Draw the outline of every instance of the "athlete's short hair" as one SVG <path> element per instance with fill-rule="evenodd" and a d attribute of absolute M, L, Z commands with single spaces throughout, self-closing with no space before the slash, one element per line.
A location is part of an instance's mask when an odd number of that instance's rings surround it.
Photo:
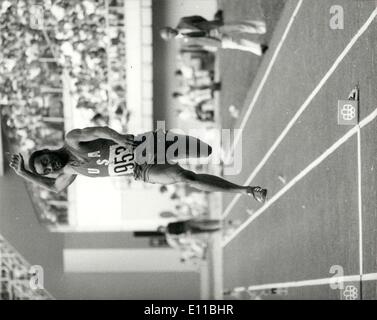
<path fill-rule="evenodd" d="M 41 156 L 47 153 L 52 152 L 48 149 L 40 149 L 42 150 L 37 150 L 32 153 L 29 158 L 28 164 L 30 169 L 33 173 L 38 174 L 35 167 L 35 160 L 36 158 Z"/>

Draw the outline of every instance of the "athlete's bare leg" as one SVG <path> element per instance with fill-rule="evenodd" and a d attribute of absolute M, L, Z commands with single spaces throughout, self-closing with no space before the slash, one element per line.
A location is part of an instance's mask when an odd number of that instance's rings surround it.
<path fill-rule="evenodd" d="M 235 184 L 217 176 L 206 174 L 198 174 L 183 168 L 177 164 L 173 165 L 165 164 L 160 165 L 154 165 L 149 171 L 148 182 L 164 184 L 185 183 L 201 191 L 214 192 L 223 192 L 236 193 L 253 196 L 258 202 L 264 202 L 266 195 L 266 190 L 259 187 L 243 186 Z"/>
<path fill-rule="evenodd" d="M 208 174 L 198 174 L 191 171 L 184 170 L 186 171 L 181 175 L 181 182 L 187 183 L 193 187 L 203 191 L 214 192 L 226 192 L 246 194 L 250 187 L 238 185 L 228 181 L 220 177 Z"/>

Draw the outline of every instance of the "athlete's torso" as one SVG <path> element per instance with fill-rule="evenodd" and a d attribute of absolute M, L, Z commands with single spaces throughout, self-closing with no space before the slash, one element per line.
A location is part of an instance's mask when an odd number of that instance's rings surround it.
<path fill-rule="evenodd" d="M 91 177 L 102 177 L 128 175 L 133 174 L 133 170 L 135 165 L 134 160 L 134 154 L 126 149 L 125 147 L 117 144 L 114 141 L 105 139 L 99 139 L 91 141 L 85 142 L 80 142 L 79 148 L 72 149 L 72 147 L 68 146 L 71 151 L 74 155 L 77 155 L 84 160 L 77 165 L 71 164 L 72 169 L 79 174 Z"/>

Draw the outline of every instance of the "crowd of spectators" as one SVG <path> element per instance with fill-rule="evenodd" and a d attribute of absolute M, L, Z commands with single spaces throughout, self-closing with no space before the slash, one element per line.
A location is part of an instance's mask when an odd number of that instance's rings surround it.
<path fill-rule="evenodd" d="M 46 106 L 46 92 L 41 92 L 41 88 L 62 88 L 63 69 L 67 72 L 71 99 L 79 109 L 85 109 L 92 124 L 105 124 L 111 115 L 120 117 L 127 115 L 124 84 L 125 77 L 124 66 L 125 61 L 124 46 L 123 14 L 120 10 L 122 3 L 113 1 L 107 7 L 104 0 L 87 0 L 80 2 L 61 0 L 54 1 L 48 0 L 42 1 L 6 0 L 0 2 L 0 45 L 2 49 L 0 53 L 0 103 L 8 107 L 1 110 L 7 117 L 10 136 L 18 142 L 22 149 L 27 149 L 34 143 L 22 136 L 35 138 L 33 134 L 16 132 L 27 127 L 29 131 L 35 129 L 35 124 L 40 124 L 41 119 L 51 111 L 51 105 Z M 62 96 L 54 92 L 61 104 Z M 40 12 L 34 8 L 41 8 Z M 20 117 L 26 118 L 20 121 Z"/>
<path fill-rule="evenodd" d="M 202 122 L 214 122 L 214 92 L 220 89 L 220 85 L 214 81 L 214 61 L 215 57 L 213 53 L 199 48 L 191 48 L 189 49 L 182 47 L 177 57 L 177 68 L 175 72 L 175 76 L 177 85 L 177 90 L 171 94 L 176 101 L 175 110 L 181 120 L 194 120 Z"/>
<path fill-rule="evenodd" d="M 200 26 L 196 26 L 195 22 L 203 22 L 207 24 L 213 23 L 217 25 L 221 25 L 223 20 L 223 14 L 222 10 L 218 10 L 215 14 L 212 23 L 199 16 L 182 17 L 176 29 L 170 27 L 162 28 L 159 33 L 164 40 L 175 39 L 179 49 L 176 60 L 177 68 L 175 72 L 177 87 L 176 91 L 172 93 L 172 97 L 176 100 L 175 105 L 175 111 L 181 120 L 194 120 L 202 122 L 215 122 L 214 92 L 220 89 L 220 83 L 215 81 L 215 67 L 216 49 L 204 45 L 199 41 L 185 41 L 189 38 L 196 40 L 201 39 L 203 31 Z"/>
<path fill-rule="evenodd" d="M 36 288 L 32 289 L 30 284 L 36 277 L 38 270 L 31 267 L 29 263 L 0 235 L 0 300 L 41 300 L 52 299 L 49 293 L 43 289 Z"/>
<path fill-rule="evenodd" d="M 48 8 L 50 13 L 45 21 L 47 37 L 51 40 L 59 65 L 63 65 L 69 71 L 69 78 L 72 82 L 71 98 L 77 103 L 77 108 L 85 109 L 94 124 L 101 124 L 109 121 L 109 117 L 116 115 L 120 117 L 126 113 L 125 94 L 124 84 L 125 80 L 125 34 L 123 29 L 124 21 L 122 1 L 111 1 L 107 6 L 104 0 L 86 0 L 81 2 L 59 1 L 44 6 Z"/>
<path fill-rule="evenodd" d="M 0 110 L 7 137 L 14 152 L 21 152 L 25 154 L 42 145 L 55 145 L 63 139 L 64 132 L 63 113 L 63 102 L 64 94 L 68 95 L 73 107 L 83 112 L 88 120 L 88 125 L 106 125 L 112 120 L 121 122 L 123 126 L 127 125 L 128 114 L 125 100 L 125 38 L 123 24 L 123 1 L 89 0 L 79 1 L 57 0 L 0 0 Z M 57 219 L 52 217 L 52 221 Z"/>

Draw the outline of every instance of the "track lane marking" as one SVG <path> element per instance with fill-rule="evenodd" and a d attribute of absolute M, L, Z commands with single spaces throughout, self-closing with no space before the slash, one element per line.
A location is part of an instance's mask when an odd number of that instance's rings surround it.
<path fill-rule="evenodd" d="M 302 4 L 303 0 L 299 0 L 282 36 L 276 48 L 264 74 L 258 86 L 250 104 L 240 125 L 239 131 L 237 131 L 234 141 L 230 150 L 226 161 L 229 161 L 234 151 L 235 146 L 238 142 L 241 136 L 243 130 L 254 107 L 265 84 L 275 62 L 282 46 L 285 40 L 299 10 Z"/>
<path fill-rule="evenodd" d="M 362 277 L 363 271 L 363 230 L 362 209 L 362 200 L 361 179 L 361 130 L 359 126 L 357 126 L 357 159 L 358 164 L 357 168 L 358 182 L 358 207 L 359 239 L 359 270 L 360 278 Z"/>
<path fill-rule="evenodd" d="M 325 160 L 329 156 L 347 141 L 361 129 L 373 121 L 377 116 L 377 108 L 372 112 L 359 123 L 359 125 L 355 126 L 351 129 L 339 139 L 324 152 L 312 162 L 281 189 L 267 202 L 243 223 L 238 227 L 234 233 L 223 241 L 222 246 L 224 247 L 230 242 L 242 231 L 253 221 L 257 218 L 290 189 L 310 172 Z"/>
<path fill-rule="evenodd" d="M 335 61 L 328 71 L 315 88 L 302 105 L 284 129 L 265 155 L 257 166 L 250 175 L 244 184 L 249 185 L 254 178 L 265 164 L 296 122 L 297 120 L 310 104 L 311 102 L 333 73 L 356 42 L 363 34 L 368 28 L 375 18 L 377 14 L 377 7 L 372 13 L 367 20 L 354 36 L 342 52 Z M 234 197 L 225 210 L 222 216 L 223 220 L 227 216 L 240 197 L 239 194 Z"/>
<path fill-rule="evenodd" d="M 280 283 L 276 283 L 257 285 L 250 286 L 246 287 L 248 291 L 255 291 L 271 289 L 290 288 L 296 288 L 310 286 L 329 285 L 334 283 L 349 282 L 356 282 L 360 281 L 360 275 L 348 275 L 350 276 L 336 277 L 332 277 L 319 279 L 315 279 L 299 281 L 284 282 Z M 370 273 L 364 275 L 362 281 L 373 281 L 377 280 L 377 273 Z"/>

